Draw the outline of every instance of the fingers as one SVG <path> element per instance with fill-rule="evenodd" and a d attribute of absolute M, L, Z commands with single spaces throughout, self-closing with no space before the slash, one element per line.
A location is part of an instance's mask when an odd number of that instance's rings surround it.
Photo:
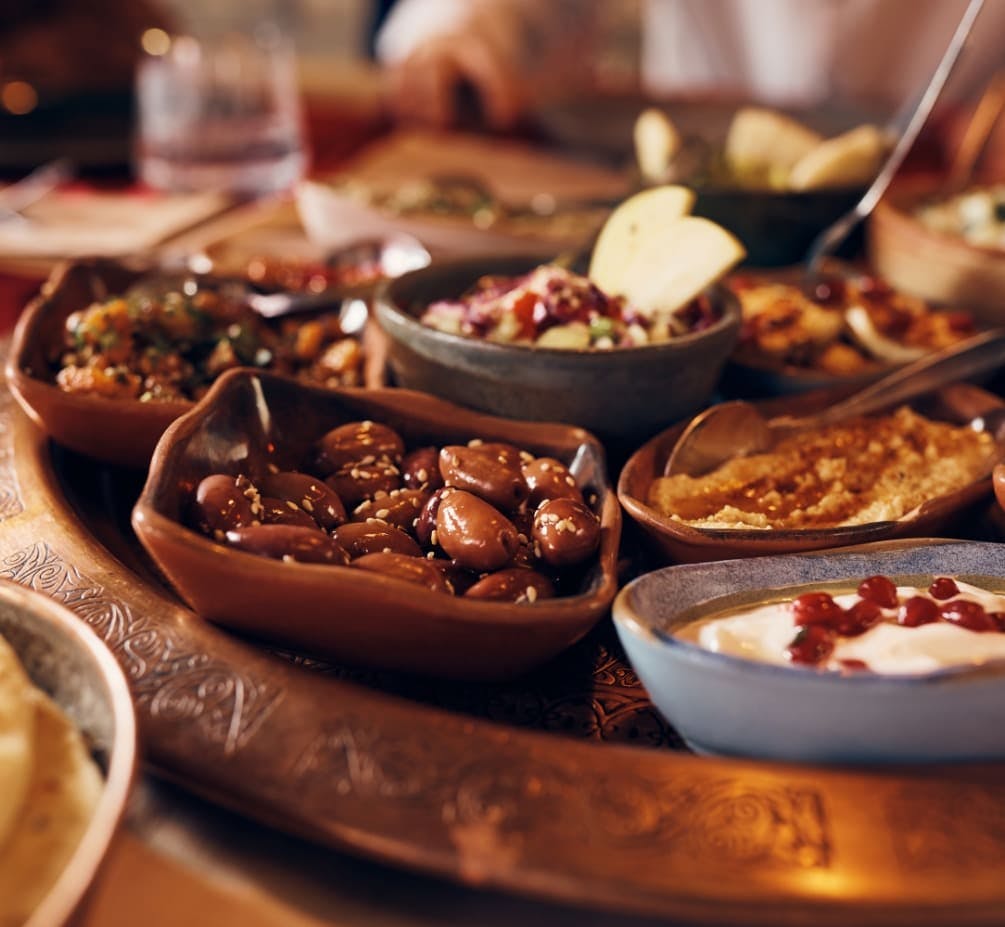
<path fill-rule="evenodd" d="M 454 115 L 451 95 L 458 80 L 456 68 L 449 55 L 443 54 L 439 49 L 423 47 L 411 55 L 395 68 L 391 75 L 391 108 L 396 117 L 406 122 L 445 128 L 453 122 Z"/>
<path fill-rule="evenodd" d="M 468 43 L 455 48 L 455 64 L 459 72 L 477 89 L 485 120 L 490 127 L 498 129 L 508 129 L 514 125 L 522 111 L 523 97 L 518 78 L 511 67 L 490 47 L 481 43 Z"/>
<path fill-rule="evenodd" d="M 394 116 L 403 121 L 437 127 L 446 127 L 457 123 L 458 91 L 463 81 L 473 86 L 481 103 L 484 118 L 489 127 L 500 129 L 511 127 L 520 114 L 523 98 L 516 76 L 494 49 L 483 43 L 467 38 L 463 41 L 442 39 L 427 43 L 394 68 L 388 75 L 388 103 Z"/>

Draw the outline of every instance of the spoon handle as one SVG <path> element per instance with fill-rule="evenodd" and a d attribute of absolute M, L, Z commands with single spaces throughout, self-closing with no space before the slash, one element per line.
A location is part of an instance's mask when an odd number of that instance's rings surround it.
<path fill-rule="evenodd" d="M 918 137 L 959 57 L 976 19 L 984 4 L 984 0 L 970 0 L 940 61 L 920 96 L 907 114 L 906 122 L 894 146 L 875 178 L 853 209 L 826 228 L 812 244 L 806 258 L 807 275 L 815 276 L 823 259 L 834 252 L 861 221 L 872 212 Z"/>
<path fill-rule="evenodd" d="M 895 371 L 809 419 L 782 417 L 772 420 L 771 427 L 792 428 L 804 427 L 812 422 L 816 426 L 830 424 L 850 417 L 867 414 L 926 393 L 953 382 L 965 380 L 1005 366 L 1005 328 L 982 333 L 956 345 L 925 356 Z"/>
<path fill-rule="evenodd" d="M 997 125 L 1005 111 L 1005 70 L 1001 70 L 992 79 L 973 112 L 950 168 L 943 193 L 948 195 L 962 191 L 969 183 Z"/>

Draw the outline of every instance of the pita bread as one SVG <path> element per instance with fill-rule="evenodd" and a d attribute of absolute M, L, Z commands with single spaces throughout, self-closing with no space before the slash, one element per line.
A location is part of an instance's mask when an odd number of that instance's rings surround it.
<path fill-rule="evenodd" d="M 0 851 L 7 842 L 27 793 L 33 762 L 33 742 L 35 717 L 35 701 L 32 696 L 33 688 L 15 653 L 6 641 L 0 636 Z"/>
<path fill-rule="evenodd" d="M 34 759 L 26 797 L 14 827 L 5 845 L 0 848 L 0 927 L 17 927 L 24 923 L 53 886 L 72 856 L 89 824 L 103 787 L 101 775 L 79 732 L 53 702 L 39 690 L 35 690 Z"/>

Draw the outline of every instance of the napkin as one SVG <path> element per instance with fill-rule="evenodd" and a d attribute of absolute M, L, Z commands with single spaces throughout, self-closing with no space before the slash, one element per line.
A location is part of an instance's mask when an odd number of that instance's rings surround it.
<path fill-rule="evenodd" d="M 70 188 L 51 192 L 23 212 L 24 220 L 12 219 L 0 220 L 0 257 L 53 257 L 68 258 L 90 255 L 117 257 L 148 249 L 220 212 L 231 204 L 227 195 L 216 193 L 170 194 L 146 191 L 107 192 L 88 189 Z"/>

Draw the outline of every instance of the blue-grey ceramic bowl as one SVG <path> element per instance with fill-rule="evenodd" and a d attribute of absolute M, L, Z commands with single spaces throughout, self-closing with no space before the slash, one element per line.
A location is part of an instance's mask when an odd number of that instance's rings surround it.
<path fill-rule="evenodd" d="M 460 405 L 499 416 L 532 421 L 565 422 L 589 430 L 603 440 L 632 448 L 664 427 L 706 407 L 739 334 L 740 310 L 734 295 L 722 285 L 713 285 L 706 293 L 720 316 L 708 329 L 683 335 L 664 343 L 622 349 L 577 351 L 498 343 L 445 333 L 418 321 L 431 301 L 462 296 L 483 275 L 515 276 L 530 271 L 541 262 L 531 258 L 485 257 L 439 264 L 406 274 L 380 288 L 375 305 L 375 318 L 387 336 L 389 366 L 398 385 L 431 393 Z"/>
<path fill-rule="evenodd" d="M 809 668 L 770 665 L 711 652 L 675 637 L 676 630 L 699 616 L 720 611 L 726 595 L 730 606 L 747 607 L 772 599 L 784 588 L 823 584 L 856 586 L 866 575 L 883 574 L 909 581 L 935 575 L 953 575 L 1000 593 L 1005 592 L 1005 545 L 941 540 L 879 542 L 841 550 L 669 567 L 644 575 L 626 586 L 614 601 L 613 614 L 619 637 L 650 698 L 695 751 L 715 754 L 827 763 L 886 763 L 999 759 L 1005 757 L 1005 663 L 907 676 L 825 673 Z"/>

